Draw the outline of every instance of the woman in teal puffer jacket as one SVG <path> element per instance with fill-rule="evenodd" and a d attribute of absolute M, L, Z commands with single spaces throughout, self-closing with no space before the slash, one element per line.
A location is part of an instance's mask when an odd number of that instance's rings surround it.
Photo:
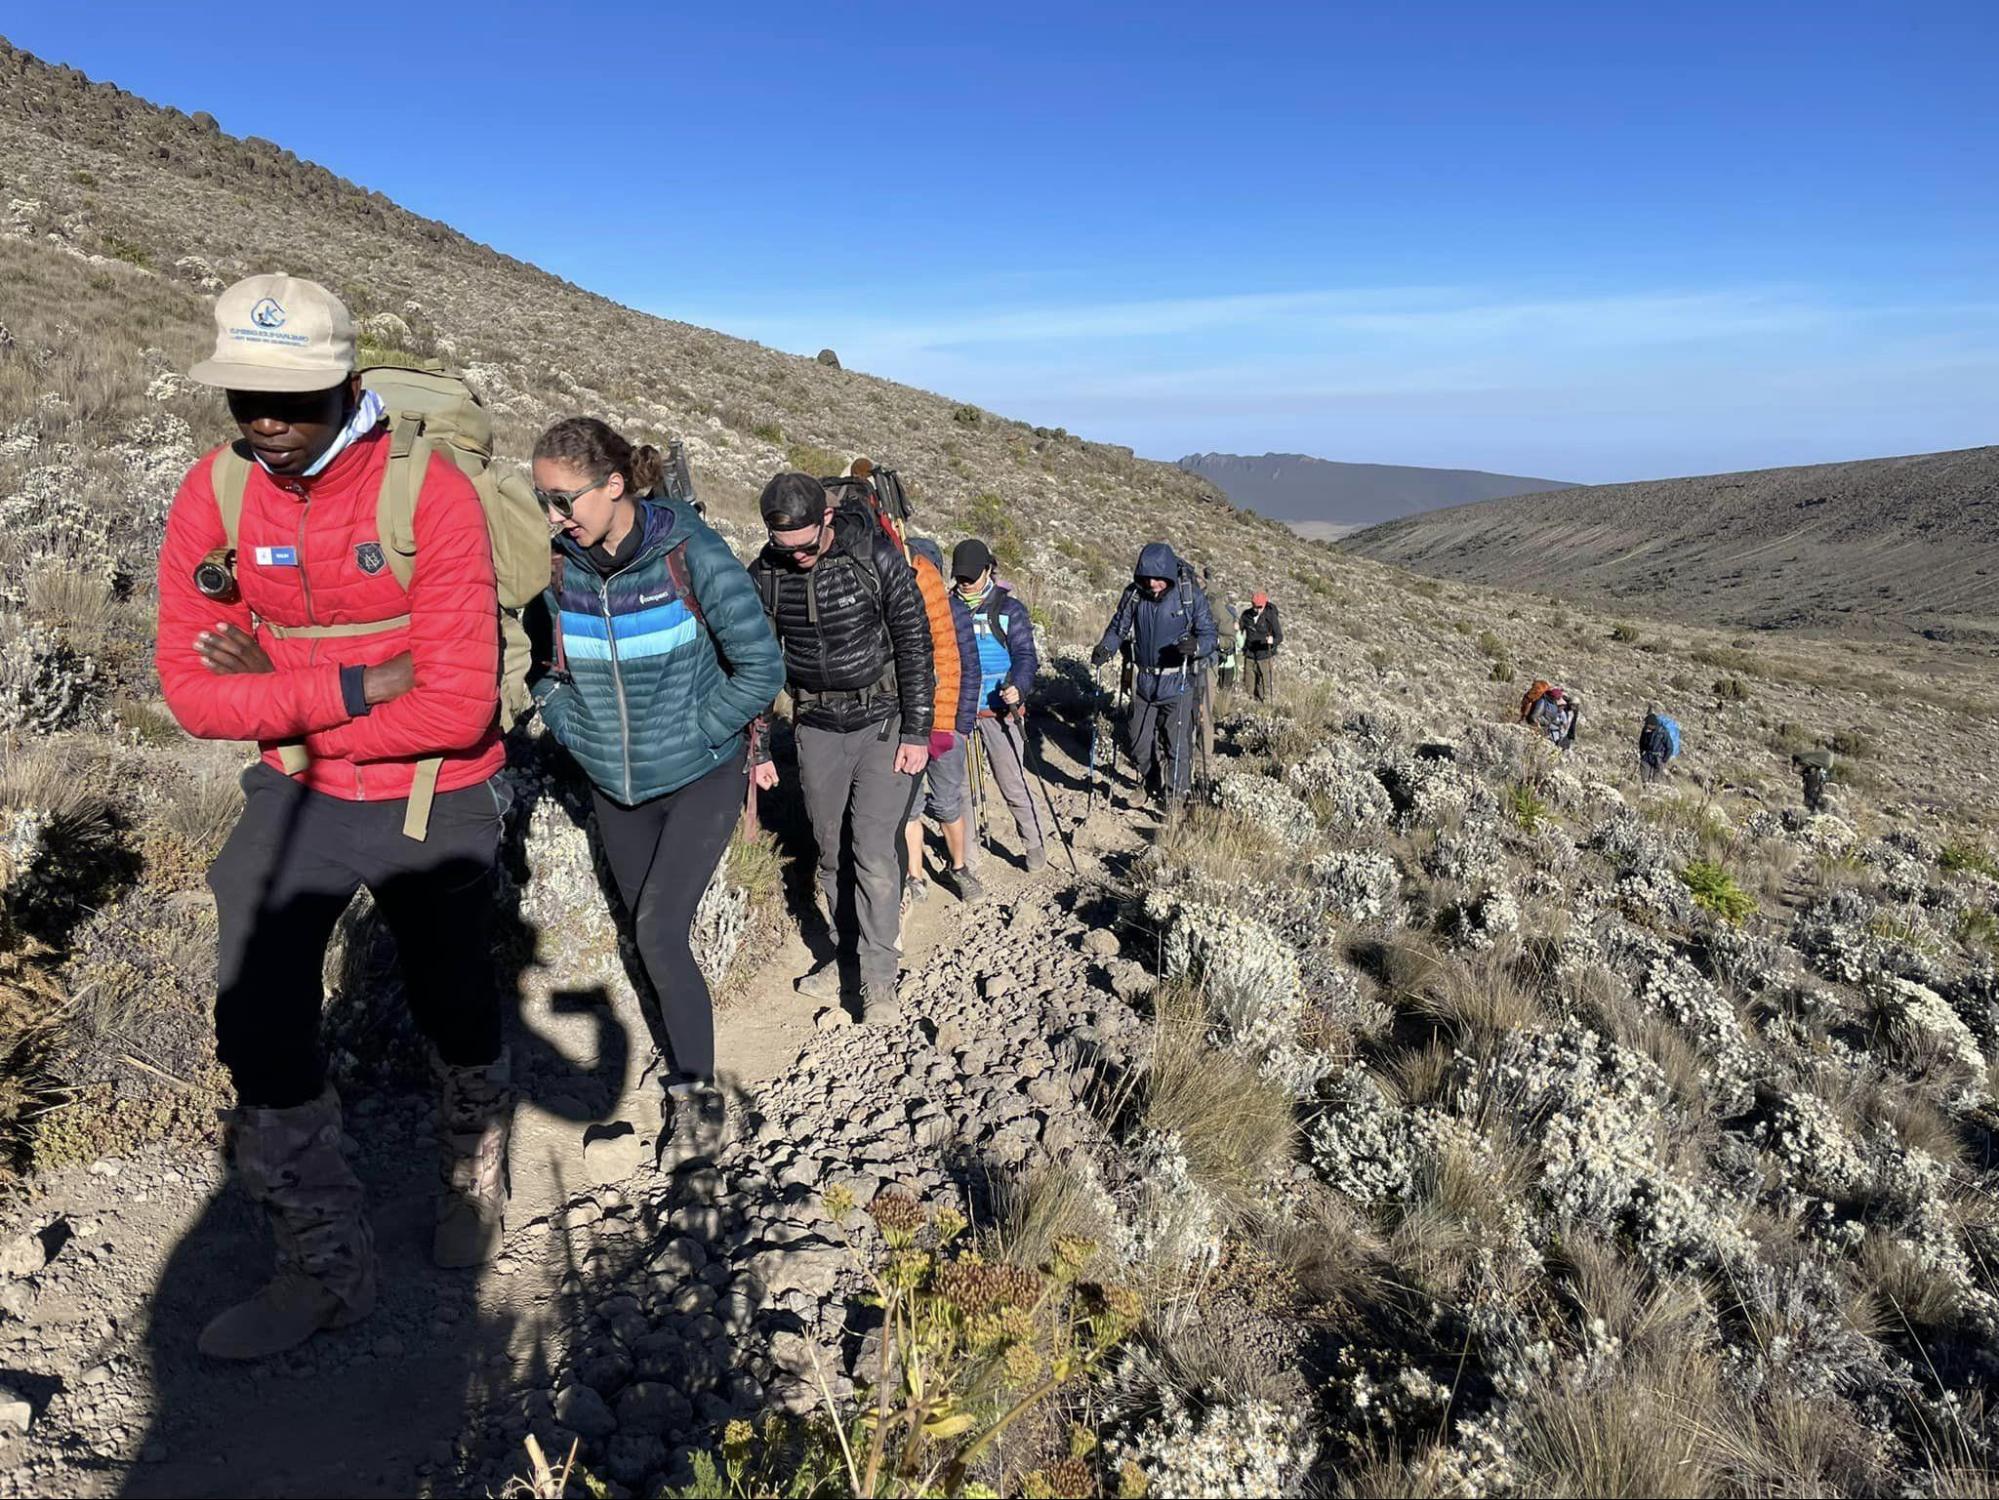
<path fill-rule="evenodd" d="M 722 1126 L 723 1101 L 716 1087 L 712 998 L 690 948 L 691 920 L 745 803 L 750 734 L 784 683 L 784 665 L 755 587 L 724 541 L 684 502 L 647 498 L 662 476 L 657 449 L 633 446 L 601 420 L 565 419 L 545 432 L 534 448 L 533 484 L 556 529 L 550 600 L 557 640 L 553 669 L 534 686 L 543 722 L 589 776 L 605 856 L 633 924 L 639 954 L 654 992 L 641 1002 L 664 1066 L 659 1154 L 684 1158 L 712 1153 Z"/>

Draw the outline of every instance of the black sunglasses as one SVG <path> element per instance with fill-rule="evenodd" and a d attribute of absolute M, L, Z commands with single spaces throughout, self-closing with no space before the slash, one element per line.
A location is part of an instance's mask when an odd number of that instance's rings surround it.
<path fill-rule="evenodd" d="M 773 553 L 795 559 L 814 555 L 822 550 L 826 542 L 826 529 L 822 521 L 812 540 L 799 544 L 787 544 L 779 542 L 774 535 L 768 536 L 768 546 Z"/>
<path fill-rule="evenodd" d="M 535 496 L 545 511 L 552 508 L 562 519 L 573 519 L 575 502 L 589 492 L 600 487 L 607 482 L 608 475 L 585 486 L 570 491 L 534 489 Z"/>

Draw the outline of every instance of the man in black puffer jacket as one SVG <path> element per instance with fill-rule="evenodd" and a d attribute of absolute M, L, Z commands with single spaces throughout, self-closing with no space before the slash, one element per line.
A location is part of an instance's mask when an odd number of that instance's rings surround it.
<path fill-rule="evenodd" d="M 864 1021 L 882 1023 L 900 1015 L 898 988 L 902 828 L 931 747 L 934 685 L 931 634 L 917 579 L 899 547 L 859 509 L 834 509 L 822 482 L 802 473 L 783 473 L 767 484 L 759 503 L 770 541 L 749 568 L 785 658 L 804 800 L 818 846 L 820 887 L 841 948 L 857 952 Z M 849 826 L 856 885 L 853 907 L 857 932 L 839 931 L 838 881 L 843 837 Z M 838 958 L 799 979 L 801 993 L 836 1002 L 840 997 Z M 778 780 L 776 765 L 767 760 L 752 773 L 766 791 Z"/>

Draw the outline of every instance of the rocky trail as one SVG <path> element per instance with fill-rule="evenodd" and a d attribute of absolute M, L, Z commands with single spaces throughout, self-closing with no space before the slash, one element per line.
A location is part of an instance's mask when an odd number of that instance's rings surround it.
<path fill-rule="evenodd" d="M 863 1203 L 892 1186 L 989 1220 L 996 1177 L 1100 1135 L 1084 1086 L 1127 1062 L 1144 1031 L 1124 999 L 1150 988 L 1146 966 L 1121 956 L 1102 877 L 1129 855 L 1145 822 L 1098 807 L 1073 836 L 1080 878 L 1055 847 L 1049 869 L 1029 878 L 1010 852 L 984 857 L 985 900 L 967 907 L 939 888 L 913 907 L 905 939 L 904 1021 L 864 1028 L 795 993 L 791 981 L 815 961 L 803 937 L 789 930 L 718 1018 L 736 1136 L 713 1165 L 662 1177 L 651 1161 L 657 1107 L 642 1068 L 651 1051 L 628 984 L 589 985 L 592 974 L 525 973 L 515 1057 L 524 1078 L 505 1253 L 479 1274 L 437 1271 L 427 1261 L 434 1164 L 429 1090 L 347 1091 L 353 1157 L 368 1186 L 382 1269 L 382 1301 L 371 1318 L 255 1368 L 225 1367 L 197 1356 L 193 1338 L 205 1319 L 266 1274 L 269 1239 L 213 1159 L 164 1149 L 47 1175 L 7 1216 L 0 1382 L 22 1398 L 0 1414 L 0 1493 L 451 1494 L 496 1489 L 523 1467 L 521 1439 L 532 1430 L 552 1452 L 579 1436 L 593 1472 L 634 1493 L 657 1487 L 718 1423 L 780 1403 L 801 1410 L 818 1400 L 815 1369 L 844 1392 L 861 1335 L 849 1322 L 853 1259 L 824 1210 L 823 1193 L 838 1183 Z M 1042 725 L 1048 786 L 1065 821 L 1082 815 L 1084 775 L 1072 732 Z M 597 978 L 615 972 L 616 956 L 598 952 Z"/>

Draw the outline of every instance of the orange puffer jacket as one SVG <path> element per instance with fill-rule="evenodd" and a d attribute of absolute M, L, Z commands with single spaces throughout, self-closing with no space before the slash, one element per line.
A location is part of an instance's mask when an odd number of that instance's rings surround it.
<path fill-rule="evenodd" d="M 920 553 L 912 551 L 908 554 L 923 598 L 932 641 L 935 683 L 933 727 L 938 730 L 952 730 L 959 718 L 963 666 L 955 621 L 951 607 L 949 590 L 936 566 Z"/>
<path fill-rule="evenodd" d="M 228 545 L 212 484 L 213 453 L 198 461 L 184 479 L 171 506 L 160 564 L 156 664 L 169 707 L 186 730 L 199 738 L 258 741 L 268 764 L 283 770 L 279 745 L 301 739 L 311 760 L 300 779 L 315 790 L 353 801 L 407 799 L 418 759 L 443 757 L 437 790 L 452 791 L 487 779 L 505 762 L 498 722 L 499 635 L 495 576 L 483 509 L 469 481 L 444 458 L 433 458 L 415 511 L 416 559 L 407 594 L 386 564 L 377 532 L 377 502 L 390 450 L 385 426 L 346 449 L 320 476 L 282 481 L 253 466 L 244 495 L 235 565 L 241 601 L 224 606 L 199 592 L 192 575 L 206 556 Z M 406 651 L 413 658 L 413 690 L 358 717 L 349 713 L 341 681 L 342 666 L 380 664 Z M 195 651 L 195 638 L 224 621 L 256 634 L 275 671 L 217 676 Z M 286 637 L 284 629 L 375 623 L 409 616 L 406 624 L 374 633 L 335 637 Z"/>

